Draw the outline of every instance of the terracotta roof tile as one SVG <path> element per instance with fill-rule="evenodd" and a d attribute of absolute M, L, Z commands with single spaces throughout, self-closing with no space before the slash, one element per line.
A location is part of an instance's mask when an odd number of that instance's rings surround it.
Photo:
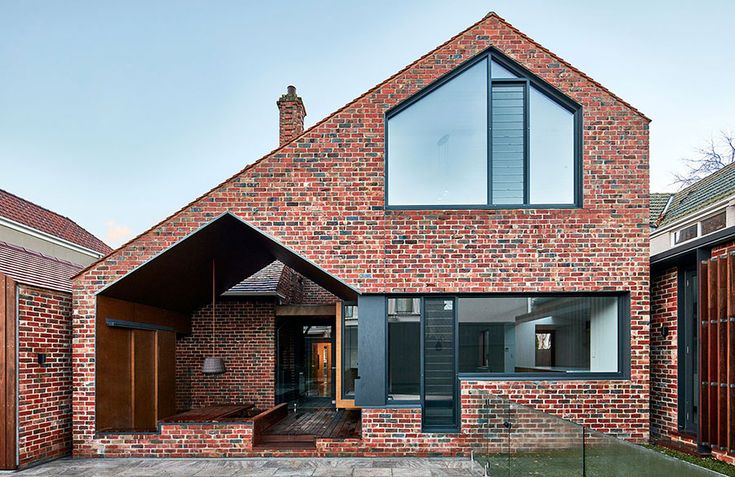
<path fill-rule="evenodd" d="M 70 277 L 83 268 L 83 266 L 29 250 L 19 246 L 0 241 L 0 272 L 5 274 L 17 281 L 24 284 L 70 293 L 72 284 Z"/>
<path fill-rule="evenodd" d="M 104 254 L 109 253 L 112 249 L 96 237 L 68 218 L 0 189 L 0 216 L 12 221 L 40 231 L 94 251 Z"/>

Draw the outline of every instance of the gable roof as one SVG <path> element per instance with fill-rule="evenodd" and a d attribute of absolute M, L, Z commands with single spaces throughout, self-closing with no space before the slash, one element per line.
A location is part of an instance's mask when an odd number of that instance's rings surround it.
<path fill-rule="evenodd" d="M 81 265 L 76 264 L 29 250 L 19 246 L 0 241 L 0 271 L 17 281 L 24 284 L 70 293 L 72 284 L 70 277 L 82 269 Z"/>
<path fill-rule="evenodd" d="M 0 188 L 0 216 L 14 222 L 45 233 L 99 253 L 104 255 L 109 253 L 113 250 L 99 239 L 70 219 L 8 192 Z"/>
<path fill-rule="evenodd" d="M 547 54 L 572 71 L 612 97 L 646 122 L 652 121 L 645 114 L 567 61 L 560 57 L 519 30 L 495 12 L 490 11 L 487 15 L 390 76 L 306 129 L 298 136 L 272 150 L 188 203 L 120 246 L 86 267 L 71 278 L 76 278 L 105 260 L 119 250 L 123 250 L 146 235 L 162 226 L 197 203 L 223 187 L 228 183 L 237 179 L 263 162 L 296 143 L 338 115 L 381 89 L 411 69 L 419 65 L 427 59 L 480 25 L 490 20 L 496 20 L 514 33 L 529 42 L 535 47 Z"/>
<path fill-rule="evenodd" d="M 282 295 L 279 290 L 279 285 L 284 271 L 285 265 L 279 261 L 275 261 L 231 288 L 222 294 L 224 296 L 248 296 L 257 295 L 278 296 Z"/>
<path fill-rule="evenodd" d="M 674 194 L 670 204 L 664 216 L 660 219 L 658 227 L 662 227 L 687 216 L 695 213 L 717 202 L 735 194 L 735 162 L 717 171 Z M 653 210 L 654 193 L 651 197 L 651 207 Z"/>

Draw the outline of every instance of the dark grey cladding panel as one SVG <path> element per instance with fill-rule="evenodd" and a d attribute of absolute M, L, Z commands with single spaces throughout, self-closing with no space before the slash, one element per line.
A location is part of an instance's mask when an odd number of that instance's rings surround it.
<path fill-rule="evenodd" d="M 358 347 L 359 378 L 356 382 L 356 406 L 384 406 L 386 402 L 386 376 L 387 354 L 386 300 L 385 296 L 361 296 L 358 299 L 359 318 Z"/>

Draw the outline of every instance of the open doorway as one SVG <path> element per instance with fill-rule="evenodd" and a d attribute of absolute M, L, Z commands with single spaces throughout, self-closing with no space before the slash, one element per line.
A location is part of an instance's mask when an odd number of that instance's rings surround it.
<path fill-rule="evenodd" d="M 280 317 L 277 324 L 277 334 L 276 399 L 277 403 L 287 402 L 295 407 L 310 408 L 335 407 L 335 401 L 335 320 L 333 316 L 328 318 L 304 317 Z"/>

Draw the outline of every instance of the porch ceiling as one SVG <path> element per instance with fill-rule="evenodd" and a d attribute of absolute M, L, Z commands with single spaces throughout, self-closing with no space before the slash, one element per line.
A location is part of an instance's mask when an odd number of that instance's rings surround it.
<path fill-rule="evenodd" d="M 210 302 L 212 294 L 211 275 L 211 261 L 216 260 L 216 292 L 218 296 L 251 275 L 277 259 L 337 296 L 345 300 L 355 300 L 358 294 L 356 290 L 253 226 L 231 214 L 226 213 L 180 241 L 99 292 L 102 295 L 176 311 L 188 313 Z"/>

